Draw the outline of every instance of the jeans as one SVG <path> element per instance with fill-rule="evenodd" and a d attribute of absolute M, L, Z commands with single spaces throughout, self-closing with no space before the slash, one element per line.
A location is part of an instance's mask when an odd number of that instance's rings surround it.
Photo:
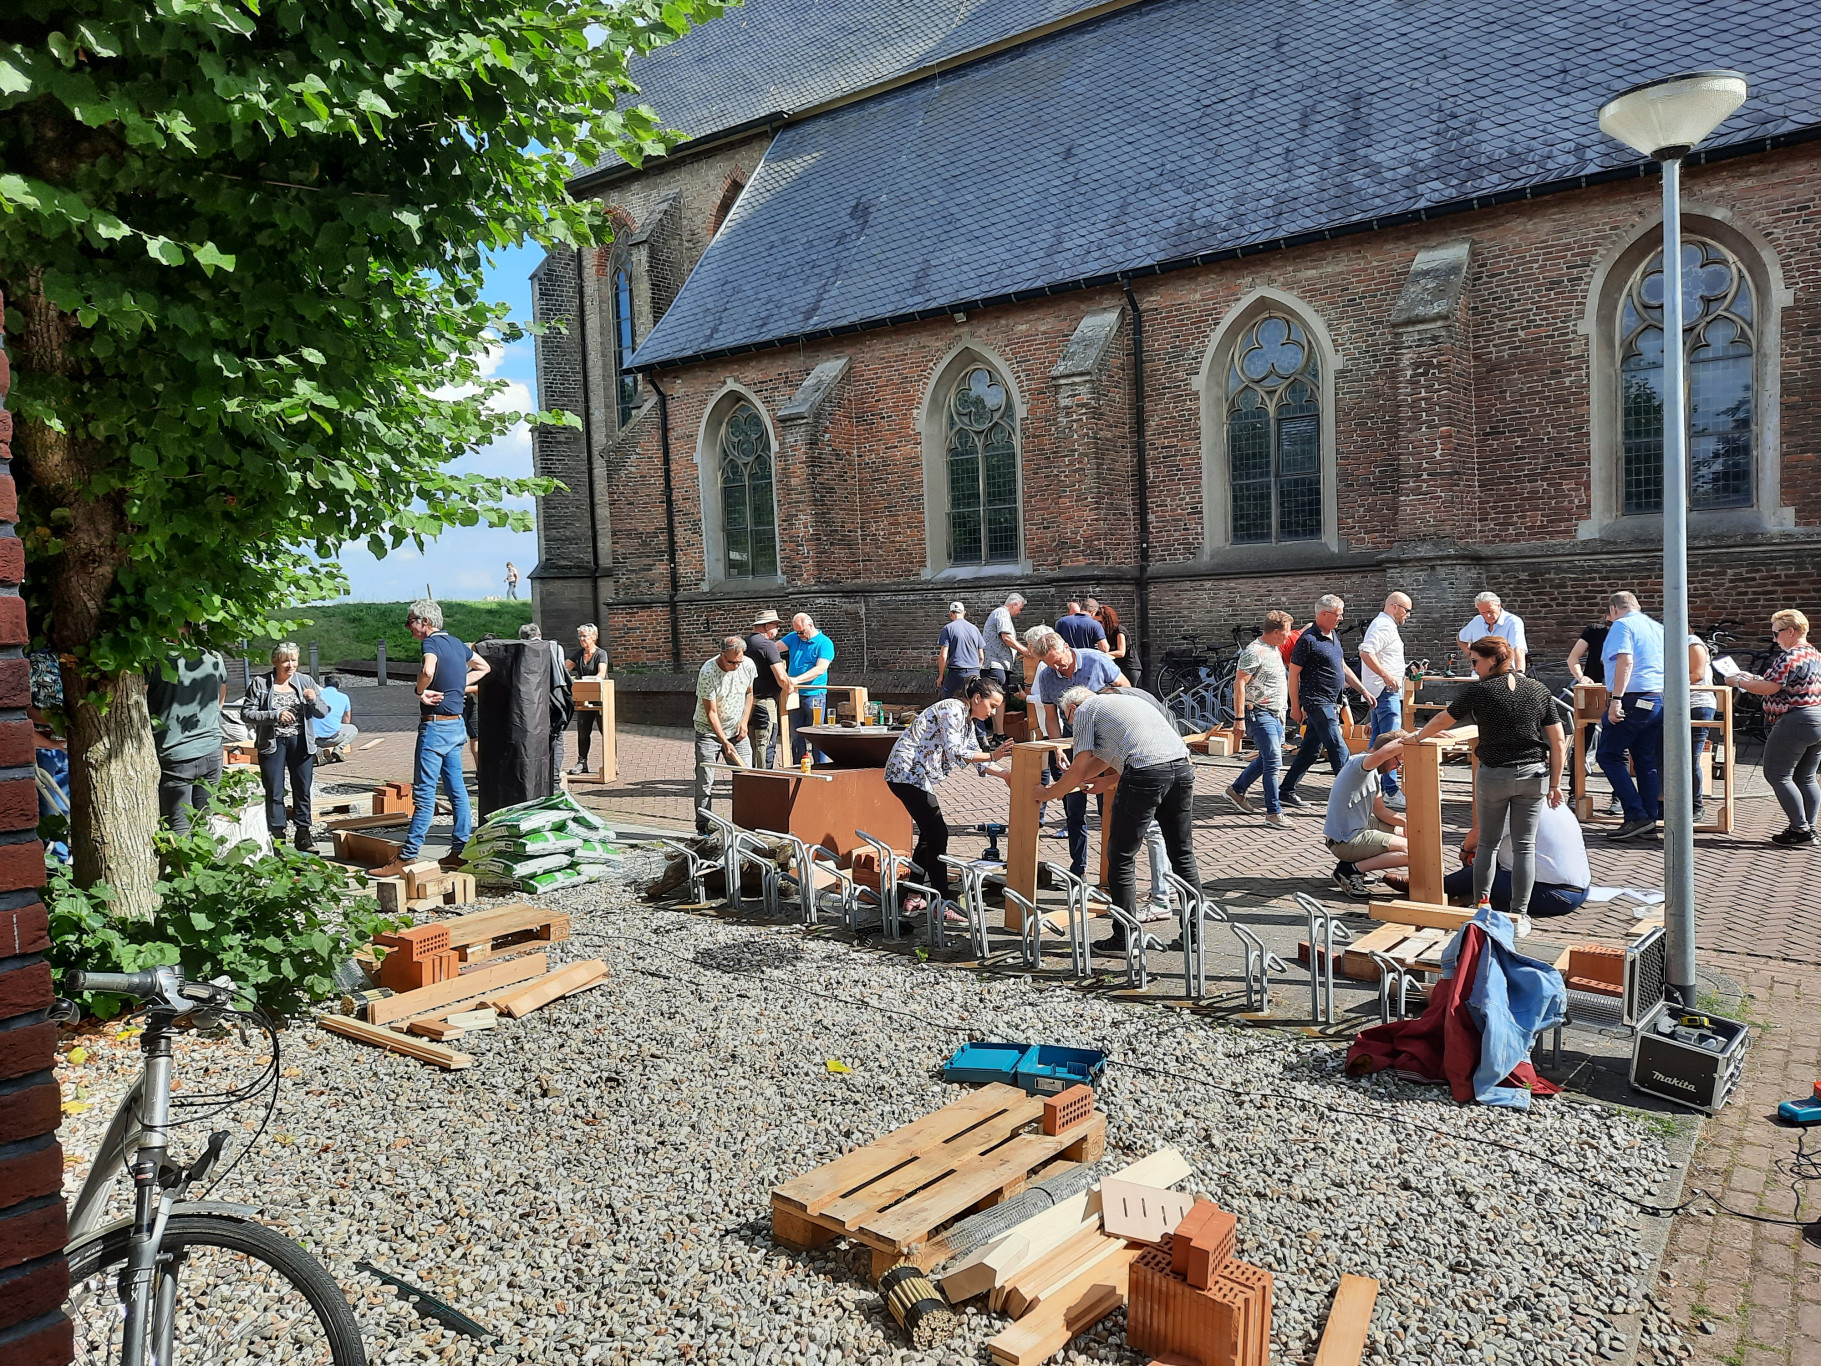
<path fill-rule="evenodd" d="M 949 830 L 935 794 L 913 784 L 890 781 L 888 788 L 906 808 L 915 826 L 917 837 L 911 860 L 926 883 L 935 888 L 943 899 L 950 899 L 950 868 L 940 860 L 948 851 Z"/>
<path fill-rule="evenodd" d="M 1337 775 L 1349 756 L 1340 728 L 1338 701 L 1316 702 L 1305 707 L 1305 726 L 1302 742 L 1288 772 L 1279 785 L 1281 795 L 1293 794 L 1297 783 L 1306 771 L 1314 765 L 1322 750 L 1326 749 L 1332 771 Z"/>
<path fill-rule="evenodd" d="M 815 763 L 827 763 L 827 756 L 819 750 L 810 746 L 808 738 L 801 733 L 801 727 L 821 724 L 825 710 L 826 693 L 818 693 L 812 696 L 799 695 L 800 699 L 798 705 L 791 709 L 792 741 L 792 763 L 800 764 L 806 753 L 811 755 Z"/>
<path fill-rule="evenodd" d="M 1590 889 L 1538 882 L 1533 884 L 1530 895 L 1528 914 L 1534 919 L 1566 915 L 1579 908 L 1585 901 Z M 1494 909 L 1509 914 L 1512 883 L 1512 872 L 1501 867 L 1496 872 L 1490 892 L 1490 900 Z M 1444 880 L 1444 894 L 1449 898 L 1471 894 L 1474 875 L 1472 869 L 1462 868 L 1448 874 Z"/>
<path fill-rule="evenodd" d="M 314 743 L 307 734 L 275 737 L 273 751 L 259 753 L 258 757 L 266 795 L 266 825 L 280 841 L 287 824 L 285 786 L 287 772 L 290 778 L 292 823 L 299 834 L 307 834 L 311 827 L 311 798 L 314 764 Z"/>
<path fill-rule="evenodd" d="M 727 759 L 721 743 L 712 733 L 706 734 L 698 732 L 695 737 L 696 759 L 693 809 L 698 812 L 712 804 L 718 770 L 708 765 L 727 763 Z M 733 748 L 743 764 L 751 765 L 752 751 L 750 737 L 733 743 Z M 710 824 L 698 814 L 695 823 L 698 834 L 709 833 Z"/>
<path fill-rule="evenodd" d="M 1501 840 L 1497 832 L 1503 832 L 1509 819 L 1513 858 L 1509 915 L 1515 917 L 1527 914 L 1536 872 L 1536 836 L 1548 787 L 1548 769 L 1540 763 L 1507 766 L 1479 765 L 1475 781 L 1474 798 L 1477 826 L 1480 833 L 1473 866 L 1473 903 L 1490 894 L 1497 869 L 1497 853 Z"/>
<path fill-rule="evenodd" d="M 549 720 L 549 777 L 550 787 L 548 795 L 554 795 L 562 790 L 561 779 L 563 768 L 563 743 L 567 721 L 561 714 L 553 711 Z"/>
<path fill-rule="evenodd" d="M 1814 829 L 1821 810 L 1821 782 L 1817 776 L 1821 769 L 1821 707 L 1794 707 L 1776 722 L 1766 742 L 1762 763 L 1764 775 L 1786 815 L 1791 829 Z"/>
<path fill-rule="evenodd" d="M 940 687 L 940 699 L 944 700 L 961 696 L 968 682 L 980 677 L 980 671 L 976 669 L 955 668 L 951 666 L 947 671 Z"/>
<path fill-rule="evenodd" d="M 1655 819 L 1660 809 L 1660 771 L 1663 742 L 1663 706 L 1660 694 L 1627 693 L 1621 699 L 1625 719 L 1615 724 L 1608 719 L 1603 727 L 1598 750 L 1598 762 L 1623 808 L 1626 823 Z M 1626 763 L 1627 753 L 1637 771 L 1635 784 Z"/>
<path fill-rule="evenodd" d="M 1261 709 L 1248 709 L 1245 719 L 1247 733 L 1258 753 L 1233 784 L 1233 789 L 1243 795 L 1255 779 L 1261 780 L 1266 812 L 1275 814 L 1281 812 L 1279 776 L 1284 729 L 1283 717 Z"/>
<path fill-rule="evenodd" d="M 167 761 L 161 765 L 159 784 L 160 813 L 175 834 L 184 835 L 190 831 L 190 809 L 206 807 L 208 795 L 205 785 L 213 785 L 219 781 L 222 773 L 222 753 L 218 747 L 209 754 L 197 759 Z"/>
<path fill-rule="evenodd" d="M 1704 784 L 1700 759 L 1707 746 L 1710 730 L 1705 727 L 1692 728 L 1693 735 L 1691 757 L 1693 766 L 1692 781 L 1693 802 L 1698 805 L 1704 801 Z M 1690 704 L 1690 721 L 1712 721 L 1715 716 L 1715 708 L 1708 706 Z"/>
<path fill-rule="evenodd" d="M 1132 917 L 1137 918 L 1136 858 L 1139 847 L 1152 823 L 1159 827 L 1171 867 L 1190 885 L 1199 887 L 1200 880 L 1192 844 L 1192 803 L 1195 772 L 1186 759 L 1170 763 L 1124 770 L 1113 799 L 1107 834 L 1109 891 L 1117 904 Z"/>
<path fill-rule="evenodd" d="M 1369 717 L 1369 734 L 1368 749 L 1375 747 L 1382 736 L 1401 726 L 1402 712 L 1401 691 L 1387 686 L 1372 706 Z M 1395 768 L 1381 769 L 1381 791 L 1387 799 L 1399 791 Z"/>
<path fill-rule="evenodd" d="M 755 767 L 767 769 L 774 767 L 778 729 L 777 699 L 755 697 L 748 723 L 748 737 Z"/>
<path fill-rule="evenodd" d="M 319 751 L 340 749 L 352 744 L 359 734 L 358 729 L 351 724 L 343 723 L 331 737 L 315 737 L 315 747 Z"/>
<path fill-rule="evenodd" d="M 463 753 L 468 734 L 460 716 L 420 720 L 415 747 L 412 821 L 401 854 L 402 862 L 416 859 L 431 826 L 439 782 L 448 795 L 453 811 L 452 851 L 464 847 L 472 831 L 471 809 L 463 771 Z"/>

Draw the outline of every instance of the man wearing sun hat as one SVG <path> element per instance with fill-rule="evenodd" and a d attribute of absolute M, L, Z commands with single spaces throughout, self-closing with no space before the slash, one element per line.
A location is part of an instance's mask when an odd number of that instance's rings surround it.
<path fill-rule="evenodd" d="M 957 599 L 949 604 L 949 620 L 939 634 L 937 663 L 940 697 L 946 699 L 960 696 L 968 682 L 979 677 L 981 672 L 985 642 L 980 630 L 966 619 L 966 606 Z"/>
<path fill-rule="evenodd" d="M 788 677 L 784 652 L 777 642 L 783 626 L 775 610 L 760 611 L 753 620 L 751 633 L 746 637 L 746 658 L 753 662 L 757 670 L 754 686 L 754 705 L 749 724 L 749 734 L 755 766 L 766 769 L 774 766 L 775 750 L 780 735 L 779 718 L 783 695 L 788 691 Z"/>

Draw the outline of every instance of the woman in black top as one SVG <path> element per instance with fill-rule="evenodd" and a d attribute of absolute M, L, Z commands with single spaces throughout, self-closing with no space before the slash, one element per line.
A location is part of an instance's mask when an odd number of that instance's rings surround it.
<path fill-rule="evenodd" d="M 1527 910 L 1536 873 L 1536 835 L 1545 799 L 1552 808 L 1561 806 L 1565 740 L 1559 712 L 1547 687 L 1534 679 L 1512 673 L 1512 650 L 1505 640 L 1487 635 L 1469 646 L 1469 658 L 1477 677 L 1422 729 L 1410 744 L 1455 725 L 1471 722 L 1478 726 L 1475 808 L 1479 838 L 1475 853 L 1473 891 L 1476 905 L 1488 900 L 1497 869 L 1497 850 L 1509 821 L 1513 856 L 1510 909 L 1519 938 L 1529 932 Z"/>
<path fill-rule="evenodd" d="M 598 646 L 598 629 L 593 623 L 586 623 L 577 628 L 578 648 L 571 653 L 565 667 L 577 679 L 603 679 L 607 677 L 607 656 Z M 583 775 L 589 772 L 589 757 L 593 733 L 600 728 L 602 713 L 596 709 L 577 707 L 576 714 L 578 741 L 578 764 L 569 770 L 570 775 Z"/>

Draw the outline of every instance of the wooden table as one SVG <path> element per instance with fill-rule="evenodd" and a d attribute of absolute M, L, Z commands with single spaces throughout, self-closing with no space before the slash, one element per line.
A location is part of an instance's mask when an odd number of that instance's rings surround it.
<path fill-rule="evenodd" d="M 617 739 L 614 685 L 612 679 L 575 679 L 572 684 L 572 693 L 577 713 L 590 712 L 599 715 L 598 759 L 585 773 L 572 776 L 588 783 L 605 783 L 617 779 Z"/>
<path fill-rule="evenodd" d="M 1726 684 L 1712 684 L 1715 716 L 1712 720 L 1691 720 L 1691 729 L 1707 731 L 1709 742 L 1698 759 L 1704 782 L 1709 819 L 1693 827 L 1698 832 L 1731 834 L 1735 819 L 1735 785 L 1733 781 L 1736 754 L 1733 736 L 1734 690 Z M 1576 815 L 1582 824 L 1617 823 L 1618 819 L 1596 808 L 1586 783 L 1587 730 L 1603 720 L 1610 704 L 1610 693 L 1604 685 L 1583 681 L 1574 686 L 1574 725 L 1571 788 Z"/>

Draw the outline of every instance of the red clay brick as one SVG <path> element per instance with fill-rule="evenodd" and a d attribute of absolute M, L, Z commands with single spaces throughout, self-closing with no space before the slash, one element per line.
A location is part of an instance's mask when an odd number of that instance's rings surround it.
<path fill-rule="evenodd" d="M 10 1325 L 23 1323 L 58 1311 L 69 1293 L 69 1269 L 67 1260 L 60 1255 L 0 1272 L 0 1324 Z"/>
<path fill-rule="evenodd" d="M 0 1211 L 0 1268 L 14 1266 L 60 1252 L 67 1236 L 67 1219 L 64 1201 L 60 1197 L 40 1199 Z M 0 1353 L 0 1359 L 11 1360 Z"/>
<path fill-rule="evenodd" d="M 47 880 L 42 845 L 33 840 L 0 845 L 0 890 L 18 890 L 43 886 Z M 0 1009 L 4 999 L 0 998 Z"/>
<path fill-rule="evenodd" d="M 13 767 L 33 764 L 35 745 L 35 731 L 29 718 L 0 722 L 0 767 Z"/>
<path fill-rule="evenodd" d="M 17 522 L 17 496 L 15 483 L 11 475 L 0 475 L 0 521 Z"/>
<path fill-rule="evenodd" d="M 0 1143 L 10 1143 L 54 1132 L 59 1126 L 61 1115 L 61 1093 L 56 1081 L 48 1079 L 43 1082 L 23 1087 L 0 1095 Z"/>
<path fill-rule="evenodd" d="M 51 969 L 48 963 L 39 961 L 22 963 L 0 973 L 0 1019 L 46 1008 L 51 1005 L 54 998 Z"/>
<path fill-rule="evenodd" d="M 35 829 L 39 818 L 37 786 L 32 776 L 0 781 L 0 831 L 13 831 Z"/>
<path fill-rule="evenodd" d="M 24 600 L 16 595 L 0 596 L 0 646 L 22 646 L 28 643 L 30 637 Z M 6 482 L 10 487 L 11 481 L 9 477 Z"/>
<path fill-rule="evenodd" d="M 0 959 L 28 953 L 42 952 L 49 947 L 48 914 L 43 904 L 35 903 L 0 912 Z"/>
<path fill-rule="evenodd" d="M 0 1209 L 39 1197 L 56 1193 L 61 1189 L 62 1171 L 62 1150 L 59 1143 L 47 1137 L 34 1146 L 6 1158 L 0 1158 Z"/>
<path fill-rule="evenodd" d="M 1042 1131 L 1045 1135 L 1054 1136 L 1066 1129 L 1085 1120 L 1092 1114 L 1095 1098 L 1094 1089 L 1084 1084 L 1077 1084 L 1053 1096 L 1045 1097 L 1043 1104 Z"/>
<path fill-rule="evenodd" d="M 0 584 L 17 585 L 22 581 L 24 572 L 24 559 L 23 544 L 16 536 L 0 537 Z"/>
<path fill-rule="evenodd" d="M 0 1357 L 10 1366 L 64 1366 L 72 1360 L 74 1353 L 73 1323 L 61 1313 L 39 1320 L 35 1320 L 0 1335 Z"/>
<path fill-rule="evenodd" d="M 7 1080 L 54 1066 L 58 1027 L 52 1021 L 43 1021 L 37 1024 L 0 1031 L 0 1080 Z"/>
<path fill-rule="evenodd" d="M 24 708 L 30 704 L 30 662 L 24 658 L 0 660 L 0 708 Z M 11 480 L 6 478 L 5 483 L 10 487 Z"/>

